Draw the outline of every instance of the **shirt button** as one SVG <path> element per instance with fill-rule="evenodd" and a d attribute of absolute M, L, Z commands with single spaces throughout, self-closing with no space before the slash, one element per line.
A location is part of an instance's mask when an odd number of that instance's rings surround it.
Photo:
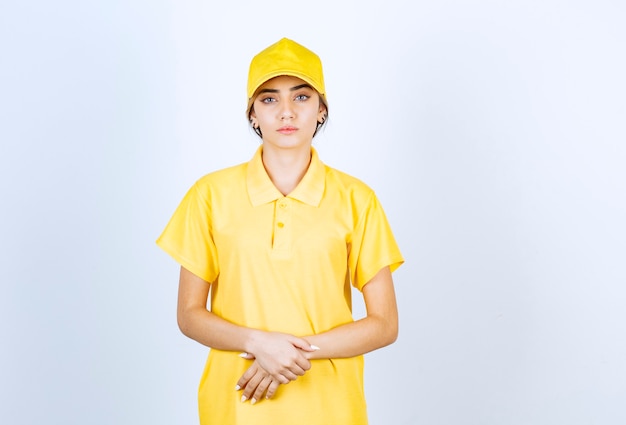
<path fill-rule="evenodd" d="M 286 203 L 283 202 L 279 204 L 280 209 L 281 208 L 285 208 L 286 207 Z"/>
<path fill-rule="evenodd" d="M 284 223 L 280 222 L 278 222 L 277 225 L 279 228 L 283 228 L 284 227 Z"/>

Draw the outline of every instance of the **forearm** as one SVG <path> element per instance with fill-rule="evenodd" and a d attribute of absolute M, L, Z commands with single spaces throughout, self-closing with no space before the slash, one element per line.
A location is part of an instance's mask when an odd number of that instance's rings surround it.
<path fill-rule="evenodd" d="M 318 346 L 320 350 L 310 354 L 309 358 L 313 359 L 326 358 L 342 358 L 358 356 L 393 343 L 397 339 L 398 329 L 398 314 L 393 282 L 389 268 L 385 267 L 378 272 L 363 288 L 363 294 L 368 316 L 359 320 L 345 324 L 319 334 L 305 337 L 311 344 Z"/>
<path fill-rule="evenodd" d="M 237 325 L 213 313 L 206 308 L 210 287 L 209 283 L 203 280 L 186 269 L 181 267 L 177 316 L 179 327 L 185 335 L 211 348 L 227 351 L 236 351 L 250 353 L 257 358 L 261 367 L 281 383 L 286 383 L 302 375 L 310 366 L 310 362 L 301 351 L 313 351 L 308 342 L 293 335 L 275 332 L 269 332 Z"/>
<path fill-rule="evenodd" d="M 179 311 L 179 326 L 184 334 L 197 341 L 212 348 L 221 350 L 245 352 L 255 357 L 263 369 L 279 382 L 285 384 L 303 375 L 310 367 L 310 362 L 305 354 L 314 350 L 307 341 L 289 334 L 263 331 L 236 325 L 201 307 Z"/>
<path fill-rule="evenodd" d="M 253 351 L 254 341 L 258 339 L 261 331 L 255 329 L 237 325 L 230 322 L 201 307 L 196 307 L 184 310 L 179 309 L 178 316 L 178 324 L 182 333 L 192 339 L 206 346 L 220 350 L 231 351 Z"/>
<path fill-rule="evenodd" d="M 237 325 L 209 311 L 206 307 L 211 285 L 181 266 L 180 274 L 177 315 L 178 324 L 182 333 L 202 344 L 212 348 L 228 351 L 251 351 L 250 344 L 261 331 Z"/>
<path fill-rule="evenodd" d="M 305 337 L 305 339 L 315 346 L 320 347 L 320 350 L 308 354 L 310 359 L 335 358 L 344 358 L 358 356 L 388 345 L 392 343 L 396 340 L 398 331 L 397 321 L 371 316 L 362 319 L 336 327 L 326 332 Z"/>

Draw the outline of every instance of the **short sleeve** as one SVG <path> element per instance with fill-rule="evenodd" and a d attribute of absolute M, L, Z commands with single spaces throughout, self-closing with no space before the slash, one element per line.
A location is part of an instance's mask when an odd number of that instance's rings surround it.
<path fill-rule="evenodd" d="M 187 193 L 175 211 L 160 237 L 156 241 L 157 245 L 167 253 L 182 266 L 204 280 L 211 283 L 215 281 L 219 273 L 217 252 L 212 235 L 211 212 L 211 206 L 207 198 L 207 194 L 203 194 L 197 182 Z"/>
<path fill-rule="evenodd" d="M 392 272 L 398 268 L 404 261 L 382 207 L 373 191 L 368 199 L 364 209 L 360 215 L 352 235 L 348 259 L 348 263 L 352 285 L 361 290 L 382 268 L 389 266 Z"/>

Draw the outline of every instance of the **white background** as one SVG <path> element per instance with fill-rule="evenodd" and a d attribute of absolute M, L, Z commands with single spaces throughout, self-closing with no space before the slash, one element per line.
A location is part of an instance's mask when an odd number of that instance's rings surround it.
<path fill-rule="evenodd" d="M 313 2 L 148 0 L 4 2 L 0 9 L 0 342 L 0 424 L 195 424 L 196 391 L 207 350 L 179 333 L 175 320 L 178 266 L 153 244 L 188 187 L 206 172 L 248 160 L 258 145 L 244 118 L 247 67 L 253 54 L 286 35 L 317 52 L 324 61 L 331 121 L 315 143 L 324 162 L 361 178 L 378 192 L 407 261 L 395 274 L 401 317 L 401 335 L 396 344 L 366 356 L 366 382 L 371 424 L 481 424 L 626 424 L 626 24 L 626 7 L 622 1 L 317 1 Z"/>

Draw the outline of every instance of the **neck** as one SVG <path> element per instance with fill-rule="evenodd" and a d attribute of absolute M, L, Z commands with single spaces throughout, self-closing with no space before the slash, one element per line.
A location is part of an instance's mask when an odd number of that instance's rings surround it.
<path fill-rule="evenodd" d="M 293 149 L 285 150 L 274 149 L 268 145 L 264 145 L 262 153 L 263 164 L 271 180 L 276 187 L 283 195 L 287 195 L 293 191 L 304 176 L 309 166 L 311 157 L 311 146 L 301 149 Z"/>

